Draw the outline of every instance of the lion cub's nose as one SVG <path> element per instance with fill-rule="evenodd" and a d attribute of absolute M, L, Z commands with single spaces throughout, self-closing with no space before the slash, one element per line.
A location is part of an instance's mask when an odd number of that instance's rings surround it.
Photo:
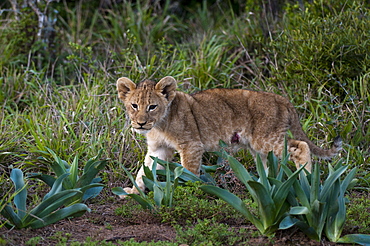
<path fill-rule="evenodd" d="M 141 127 L 145 125 L 147 122 L 137 122 L 137 124 L 141 126 Z"/>

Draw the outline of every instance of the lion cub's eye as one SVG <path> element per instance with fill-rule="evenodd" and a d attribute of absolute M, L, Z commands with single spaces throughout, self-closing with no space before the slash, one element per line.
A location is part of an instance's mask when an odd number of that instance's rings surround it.
<path fill-rule="evenodd" d="M 137 104 L 133 104 L 131 105 L 134 110 L 137 110 L 138 109 L 138 105 Z"/>
<path fill-rule="evenodd" d="M 152 111 L 156 109 L 157 107 L 157 105 L 150 105 L 148 108 L 149 111 Z"/>

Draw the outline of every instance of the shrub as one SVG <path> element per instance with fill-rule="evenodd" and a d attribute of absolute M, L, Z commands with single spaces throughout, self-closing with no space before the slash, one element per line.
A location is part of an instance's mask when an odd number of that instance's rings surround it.
<path fill-rule="evenodd" d="M 30 210 L 27 210 L 27 186 L 24 182 L 23 173 L 20 169 L 13 169 L 11 173 L 10 177 L 14 184 L 15 188 L 15 193 L 7 200 L 2 200 L 0 206 L 1 210 L 0 213 L 6 218 L 5 225 L 10 228 L 14 227 L 18 229 L 30 227 L 33 228 L 39 228 L 56 222 L 64 218 L 80 216 L 90 209 L 84 204 L 78 203 L 59 209 L 62 206 L 69 200 L 80 196 L 81 192 L 75 189 L 71 189 L 62 191 L 62 183 L 68 174 L 62 175 L 56 179 L 49 192 L 45 196 L 40 204 Z M 15 207 L 15 211 L 13 205 L 14 203 Z M 11 202 L 13 199 L 13 204 Z"/>
<path fill-rule="evenodd" d="M 342 232 L 346 218 L 346 203 L 348 203 L 345 193 L 347 189 L 353 187 L 355 182 L 354 177 L 356 173 L 357 169 L 353 168 L 343 180 L 339 178 L 345 173 L 348 166 L 343 166 L 341 161 L 334 168 L 329 165 L 329 173 L 326 179 L 321 183 L 320 166 L 316 164 L 310 178 L 301 174 L 299 179 L 294 184 L 294 189 L 297 200 L 290 199 L 291 208 L 289 212 L 290 216 L 285 217 L 281 223 L 279 229 L 286 229 L 296 224 L 309 238 L 319 241 L 321 240 L 323 231 L 328 239 L 333 242 L 352 243 L 368 243 L 370 240 L 370 235 L 351 234 L 341 237 Z"/>
<path fill-rule="evenodd" d="M 231 167 L 234 171 L 236 175 L 246 186 L 255 203 L 258 203 L 257 213 L 256 215 L 252 213 L 241 199 L 228 191 L 214 186 L 202 186 L 201 189 L 206 192 L 215 195 L 224 200 L 233 207 L 255 225 L 260 232 L 265 235 L 272 235 L 278 228 L 280 222 L 285 216 L 289 209 L 289 205 L 286 201 L 292 185 L 295 181 L 298 174 L 302 171 L 303 167 L 302 167 L 294 173 L 290 173 L 286 179 L 284 175 L 288 173 L 282 167 L 278 173 L 278 161 L 271 151 L 268 156 L 268 169 L 265 170 L 261 160 L 258 156 L 257 161 L 257 171 L 259 175 L 258 179 L 249 174 L 243 165 L 233 157 L 229 155 L 223 150 L 220 155 L 227 159 Z M 286 166 L 288 159 L 288 155 L 284 154 L 280 166 Z"/>
<path fill-rule="evenodd" d="M 306 11 L 295 11 L 291 8 L 287 8 L 286 18 L 284 20 L 284 31 L 272 41 L 272 46 L 280 60 L 279 66 L 281 69 L 276 70 L 272 67 L 272 77 L 277 80 L 284 81 L 284 86 L 288 87 L 297 85 L 310 84 L 314 87 L 319 87 L 324 86 L 339 95 L 344 96 L 344 92 L 341 88 L 346 84 L 349 78 L 354 79 L 366 73 L 367 69 L 370 65 L 370 42 L 366 41 L 370 38 L 368 31 L 370 27 L 370 10 L 357 2 L 343 6 L 343 9 L 337 13 L 323 15 L 315 13 L 314 8 L 321 9 L 321 3 L 315 0 L 312 4 L 308 4 Z"/>
<path fill-rule="evenodd" d="M 62 176 L 68 174 L 68 175 L 63 181 L 62 186 L 62 190 L 76 189 L 82 192 L 79 198 L 75 197 L 75 200 L 71 200 L 71 202 L 76 202 L 85 201 L 92 198 L 96 197 L 100 192 L 103 188 L 104 185 L 100 183 L 101 178 L 96 176 L 105 166 L 108 160 L 98 160 L 101 156 L 102 151 L 99 151 L 98 155 L 88 160 L 85 165 L 81 176 L 79 176 L 78 161 L 78 155 L 76 155 L 71 165 L 56 155 L 55 152 L 47 148 L 48 151 L 53 158 L 53 160 L 49 162 L 52 169 L 57 177 L 56 178 L 50 175 L 37 173 L 32 173 L 28 175 L 28 178 L 36 178 L 41 180 L 51 187 L 52 187 L 57 179 Z"/>

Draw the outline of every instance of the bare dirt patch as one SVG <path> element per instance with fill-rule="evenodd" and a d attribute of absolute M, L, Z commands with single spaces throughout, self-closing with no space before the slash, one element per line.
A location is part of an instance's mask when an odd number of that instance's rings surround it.
<path fill-rule="evenodd" d="M 9 230 L 4 227 L 0 229 L 0 233 L 7 242 L 7 245 L 25 245 L 32 238 L 39 237 L 37 245 L 54 245 L 63 240 L 67 245 L 73 242 L 85 242 L 89 237 L 91 241 L 112 242 L 125 241 L 133 239 L 138 242 L 165 241 L 176 242 L 176 231 L 172 226 L 161 223 L 158 217 L 148 211 L 143 211 L 139 216 L 126 218 L 115 213 L 115 210 L 125 204 L 125 201 L 112 201 L 104 205 L 90 204 L 91 212 L 80 217 L 67 220 L 62 220 L 55 224 L 38 229 L 33 229 Z M 273 239 L 261 236 L 248 239 L 249 245 L 334 245 L 336 244 L 324 241 L 320 242 L 313 241 L 297 230 L 288 230 L 284 231 L 278 231 Z M 252 225 L 246 222 L 243 224 L 230 226 L 235 228 L 240 227 L 248 228 L 252 231 L 257 231 Z"/>

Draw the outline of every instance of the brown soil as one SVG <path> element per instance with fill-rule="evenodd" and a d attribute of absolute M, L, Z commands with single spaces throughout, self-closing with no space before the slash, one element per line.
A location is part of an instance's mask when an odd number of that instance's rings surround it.
<path fill-rule="evenodd" d="M 85 242 L 87 237 L 90 237 L 92 241 L 104 241 L 109 242 L 126 241 L 132 239 L 139 242 L 148 241 L 146 242 L 157 241 L 169 241 L 176 242 L 176 230 L 171 226 L 160 223 L 158 218 L 148 211 L 144 211 L 139 217 L 126 218 L 115 214 L 115 209 L 121 206 L 126 201 L 110 201 L 103 205 L 93 204 L 88 204 L 92 211 L 80 217 L 69 220 L 63 220 L 55 224 L 38 229 L 33 229 L 9 230 L 4 227 L 0 229 L 0 235 L 7 241 L 7 245 L 25 245 L 28 240 L 35 237 L 40 237 L 39 241 L 36 245 L 54 245 L 61 241 L 62 238 L 67 239 L 69 243 L 74 241 Z M 248 241 L 250 245 L 334 245 L 336 244 L 324 241 L 320 243 L 309 239 L 302 233 L 296 230 L 277 231 L 275 238 L 272 240 L 262 236 L 258 237 L 251 237 Z M 233 225 L 231 227 L 244 227 L 256 232 L 256 230 L 251 224 L 245 224 L 237 226 Z"/>

